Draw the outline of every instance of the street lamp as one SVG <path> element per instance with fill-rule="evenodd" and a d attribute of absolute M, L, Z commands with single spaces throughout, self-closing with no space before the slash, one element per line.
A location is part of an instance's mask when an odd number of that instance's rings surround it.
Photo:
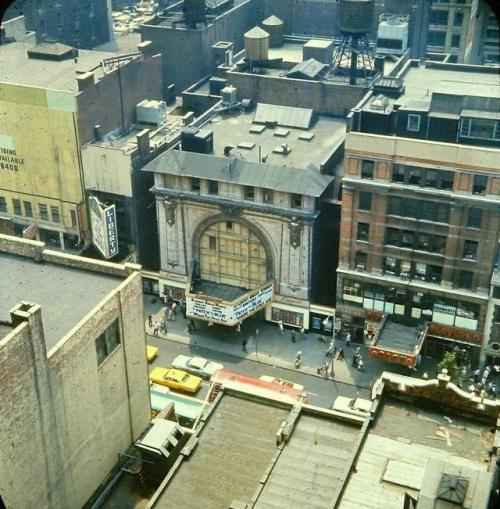
<path fill-rule="evenodd" d="M 332 320 L 332 347 L 333 345 L 332 352 L 331 371 L 332 379 L 334 375 L 334 370 L 335 350 L 335 339 L 334 314 L 327 316 L 322 323 L 324 328 L 328 325 L 328 321 L 330 317 L 331 315 Z"/>

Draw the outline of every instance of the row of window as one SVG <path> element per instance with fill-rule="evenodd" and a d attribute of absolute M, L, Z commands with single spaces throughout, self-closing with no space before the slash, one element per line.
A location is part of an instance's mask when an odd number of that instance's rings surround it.
<path fill-rule="evenodd" d="M 423 200 L 409 199 L 398 197 L 391 197 L 389 204 L 389 214 L 397 215 L 403 217 L 407 217 L 447 223 L 449 218 L 449 205 L 436 203 Z M 469 207 L 467 214 L 467 227 L 471 228 L 480 229 L 482 224 L 482 220 L 483 212 L 481 208 Z M 360 191 L 358 209 L 364 211 L 372 211 L 372 192 Z"/>
<path fill-rule="evenodd" d="M 428 31 L 427 46 L 435 46 L 444 47 L 446 39 L 446 31 Z M 452 34 L 450 44 L 451 48 L 459 48 L 461 39 L 460 34 Z"/>
<path fill-rule="evenodd" d="M 449 325 L 477 331 L 480 306 L 476 304 L 457 301 L 440 297 L 434 295 L 408 291 L 402 288 L 386 287 L 374 284 L 345 279 L 343 283 L 343 300 L 351 304 L 359 305 L 366 309 L 371 309 L 391 314 L 411 316 L 418 319 L 422 318 L 437 323 Z"/>
<path fill-rule="evenodd" d="M 60 207 L 53 205 L 48 206 L 47 204 L 39 203 L 38 206 L 38 215 L 40 220 L 45 221 L 50 221 L 54 223 L 61 223 Z M 32 203 L 30 201 L 17 199 L 12 199 L 13 215 L 29 218 L 34 218 L 34 212 Z M 7 205 L 7 201 L 4 196 L 0 196 L 0 212 L 6 213 L 8 212 Z M 72 227 L 77 227 L 77 218 L 75 210 L 71 210 L 71 215 Z"/>
<path fill-rule="evenodd" d="M 247 201 L 255 201 L 256 197 L 255 187 L 251 186 L 243 186 L 243 199 Z M 262 202 L 268 204 L 274 204 L 274 192 L 270 189 L 262 188 Z M 298 194 L 290 194 L 290 208 L 302 208 L 302 195 Z M 218 181 L 208 180 L 208 193 L 212 195 L 219 195 L 219 185 Z M 191 191 L 200 193 L 201 189 L 201 179 L 192 177 L 191 180 Z"/>
<path fill-rule="evenodd" d="M 440 170 L 401 164 L 393 164 L 392 181 L 393 182 L 422 187 L 428 187 L 443 190 L 453 190 L 454 175 L 452 171 L 446 170 Z M 486 175 L 473 174 L 473 182 L 472 193 L 478 195 L 485 195 L 487 190 L 488 178 Z M 361 179 L 373 179 L 374 175 L 374 161 L 370 160 L 362 160 Z M 409 124 L 412 116 L 421 117 L 418 115 L 409 115 Z"/>
<path fill-rule="evenodd" d="M 448 20 L 449 10 L 431 10 L 429 20 L 429 25 L 433 25 L 448 26 Z M 455 12 L 453 19 L 453 26 L 457 27 L 461 27 L 463 23 L 464 18 L 464 14 L 461 12 Z"/>

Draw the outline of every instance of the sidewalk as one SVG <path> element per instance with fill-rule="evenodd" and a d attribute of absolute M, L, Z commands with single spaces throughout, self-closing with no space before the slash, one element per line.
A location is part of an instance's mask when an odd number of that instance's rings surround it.
<path fill-rule="evenodd" d="M 179 310 L 175 319 L 167 322 L 167 335 L 159 333 L 159 336 L 171 341 L 198 346 L 282 368 L 322 377 L 317 372 L 317 368 L 323 365 L 326 359 L 331 369 L 332 356 L 325 356 L 331 337 L 325 337 L 326 342 L 319 341 L 320 334 L 313 332 L 306 333 L 303 340 L 300 335 L 296 330 L 296 343 L 292 342 L 291 330 L 285 329 L 282 336 L 277 326 L 263 321 L 250 318 L 244 321 L 241 328 L 241 335 L 236 335 L 232 329 L 216 326 L 208 327 L 206 322 L 195 320 L 196 330 L 190 335 L 187 327 L 189 320 L 183 318 Z M 418 372 L 410 372 L 403 366 L 373 359 L 369 355 L 367 346 L 354 343 L 349 347 L 345 347 L 345 338 L 336 341 L 336 347 L 344 349 L 345 360 L 334 360 L 334 379 L 339 382 L 367 388 L 371 386 L 384 370 L 407 375 L 413 373 L 418 376 L 427 370 L 430 377 L 435 375 L 435 366 L 424 361 Z M 148 325 L 147 315 L 151 313 L 154 321 L 161 322 L 163 302 L 148 294 L 144 299 L 145 325 L 147 334 L 152 335 L 153 331 Z M 351 365 L 355 346 L 360 346 L 365 370 L 361 371 Z M 294 366 L 295 355 L 299 349 L 302 353 L 302 362 L 299 371 Z M 243 339 L 247 340 L 247 352 L 243 352 L 242 343 Z"/>

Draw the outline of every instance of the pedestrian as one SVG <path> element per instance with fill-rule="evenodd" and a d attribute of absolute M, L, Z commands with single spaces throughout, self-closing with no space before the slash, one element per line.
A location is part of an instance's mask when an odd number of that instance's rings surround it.
<path fill-rule="evenodd" d="M 295 367 L 296 368 L 300 368 L 301 363 L 302 359 L 302 353 L 299 349 L 299 351 L 297 351 L 294 363 Z"/>
<path fill-rule="evenodd" d="M 493 398 L 496 399 L 496 395 L 497 391 L 496 387 L 496 383 L 492 383 L 491 391 L 492 393 Z"/>
<path fill-rule="evenodd" d="M 350 332 L 349 332 L 346 337 L 346 339 L 345 343 L 348 348 L 351 345 L 352 337 Z"/>
<path fill-rule="evenodd" d="M 173 315 L 172 308 L 168 308 L 167 316 L 167 320 L 172 320 Z"/>
<path fill-rule="evenodd" d="M 192 325 L 191 322 L 189 322 L 187 327 L 189 335 L 190 334 L 192 334 L 193 330 L 194 330 Z"/>
<path fill-rule="evenodd" d="M 355 352 L 353 355 L 352 361 L 352 365 L 353 367 L 357 367 L 358 358 L 358 354 Z"/>
<path fill-rule="evenodd" d="M 195 323 L 193 319 L 190 319 L 190 322 L 189 322 L 192 328 L 192 331 L 195 331 L 196 330 Z"/>
<path fill-rule="evenodd" d="M 171 306 L 171 309 L 174 315 L 176 315 L 177 303 L 174 301 Z"/>
<path fill-rule="evenodd" d="M 466 378 L 467 374 L 467 370 L 465 366 L 463 366 L 461 372 L 461 376 L 464 380 Z"/>
<path fill-rule="evenodd" d="M 165 320 L 163 319 L 162 318 L 160 325 L 160 330 L 163 334 L 167 334 L 167 325 Z"/>
<path fill-rule="evenodd" d="M 284 328 L 282 320 L 279 320 L 278 323 L 279 330 L 281 335 L 285 334 L 284 333 Z"/>
<path fill-rule="evenodd" d="M 158 336 L 159 326 L 159 325 L 158 321 L 155 321 L 153 327 L 153 334 L 154 336 Z"/>
<path fill-rule="evenodd" d="M 355 350 L 355 354 L 358 358 L 361 354 L 361 351 L 360 346 L 357 346 Z"/>
<path fill-rule="evenodd" d="M 242 334 L 241 331 L 241 324 L 239 323 L 238 322 L 235 329 L 235 333 L 236 335 L 240 335 Z"/>
<path fill-rule="evenodd" d="M 338 351 L 337 361 L 338 360 L 343 360 L 344 358 L 344 352 L 342 347 L 340 347 Z"/>
<path fill-rule="evenodd" d="M 154 325 L 153 324 L 152 318 L 153 318 L 152 314 L 149 314 L 148 317 L 148 325 L 150 328 Z"/>
<path fill-rule="evenodd" d="M 257 337 L 258 336 L 260 331 L 259 332 L 259 328 L 256 328 L 255 331 L 255 336 Z"/>
<path fill-rule="evenodd" d="M 184 299 L 181 302 L 181 310 L 183 318 L 186 319 L 186 303 Z"/>
<path fill-rule="evenodd" d="M 303 325 L 300 329 L 300 339 L 303 340 L 305 339 L 305 330 Z"/>
<path fill-rule="evenodd" d="M 480 373 L 481 373 L 479 368 L 477 368 L 474 372 L 474 379 L 475 383 L 478 383 L 480 375 Z"/>
<path fill-rule="evenodd" d="M 245 338 L 243 338 L 242 343 L 242 351 L 246 353 L 247 353 L 247 339 Z"/>
<path fill-rule="evenodd" d="M 334 356 L 335 344 L 335 342 L 333 338 L 330 342 L 329 346 L 325 353 L 326 357 L 327 356 L 331 355 Z"/>
<path fill-rule="evenodd" d="M 296 332 L 297 331 L 293 330 L 291 332 L 291 340 L 294 344 L 296 341 Z"/>

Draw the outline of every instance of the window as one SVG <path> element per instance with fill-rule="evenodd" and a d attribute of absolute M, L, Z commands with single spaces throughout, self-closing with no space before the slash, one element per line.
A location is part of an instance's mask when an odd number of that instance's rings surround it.
<path fill-rule="evenodd" d="M 464 17 L 464 14 L 461 12 L 455 12 L 453 22 L 453 26 L 458 27 L 462 26 Z"/>
<path fill-rule="evenodd" d="M 408 131 L 417 132 L 420 130 L 420 122 L 421 116 L 419 115 L 413 114 L 409 114 L 408 117 L 407 125 L 407 129 Z"/>
<path fill-rule="evenodd" d="M 231 221 L 227 221 L 226 224 L 226 229 L 230 231 L 232 231 L 233 227 L 233 223 Z"/>
<path fill-rule="evenodd" d="M 13 203 L 14 215 L 22 216 L 21 201 L 18 199 L 12 199 Z"/>
<path fill-rule="evenodd" d="M 58 223 L 60 222 L 60 212 L 59 207 L 55 206 L 50 206 L 52 221 Z"/>
<path fill-rule="evenodd" d="M 216 195 L 218 195 L 218 183 L 219 182 L 210 180 L 209 183 L 209 188 L 208 190 L 209 194 Z"/>
<path fill-rule="evenodd" d="M 449 204 L 443 203 L 420 200 L 394 196 L 390 198 L 389 205 L 389 214 L 398 216 L 443 223 L 447 223 L 449 219 L 450 208 Z"/>
<path fill-rule="evenodd" d="M 193 178 L 195 177 L 191 178 L 191 191 L 196 192 L 200 192 L 201 188 L 201 183 L 199 178 Z"/>
<path fill-rule="evenodd" d="M 117 318 L 96 340 L 95 344 L 96 346 L 97 361 L 99 365 L 113 352 L 120 343 L 119 322 Z"/>
<path fill-rule="evenodd" d="M 0 197 L 0 212 L 7 212 L 7 205 L 5 197 L 1 196 Z"/>
<path fill-rule="evenodd" d="M 387 245 L 400 246 L 400 230 L 393 228 L 389 228 L 387 229 L 386 238 L 386 242 L 385 242 Z"/>
<path fill-rule="evenodd" d="M 462 288 L 467 289 L 471 289 L 472 287 L 473 274 L 471 271 L 461 270 L 459 276 L 459 287 Z"/>
<path fill-rule="evenodd" d="M 71 223 L 73 228 L 76 228 L 77 226 L 77 215 L 75 210 L 71 210 L 70 212 L 71 218 Z"/>
<path fill-rule="evenodd" d="M 39 215 L 41 220 L 47 221 L 49 220 L 48 213 L 48 208 L 46 204 L 39 204 Z"/>
<path fill-rule="evenodd" d="M 473 182 L 473 191 L 472 189 L 473 194 L 481 195 L 485 195 L 488 179 L 486 176 L 482 175 L 474 175 Z"/>
<path fill-rule="evenodd" d="M 254 201 L 255 197 L 255 188 L 252 186 L 244 186 L 244 198 L 245 200 Z"/>
<path fill-rule="evenodd" d="M 209 241 L 209 250 L 214 251 L 216 251 L 217 247 L 217 238 L 214 236 L 211 235 L 208 237 Z"/>
<path fill-rule="evenodd" d="M 451 171 L 411 166 L 396 163 L 393 166 L 392 182 L 402 183 L 410 185 L 417 185 L 423 187 L 430 187 L 438 189 L 449 190 L 453 189 L 453 172 Z"/>
<path fill-rule="evenodd" d="M 303 321 L 304 315 L 301 313 L 291 311 L 287 311 L 273 307 L 272 310 L 272 320 L 276 322 L 281 321 L 285 324 L 295 326 L 301 327 L 303 325 Z"/>
<path fill-rule="evenodd" d="M 292 194 L 291 197 L 291 207 L 294 208 L 302 208 L 302 195 L 298 194 Z"/>
<path fill-rule="evenodd" d="M 474 208 L 473 207 L 468 210 L 467 227 L 473 228 L 477 228 L 477 229 L 481 228 L 482 220 L 482 209 Z"/>
<path fill-rule="evenodd" d="M 482 119 L 463 118 L 461 121 L 460 130 L 460 136 L 477 139 L 484 139 L 488 140 L 493 139 L 500 139 L 500 129 L 499 122 L 494 120 Z"/>
<path fill-rule="evenodd" d="M 263 189 L 263 202 L 268 204 L 272 204 L 273 202 L 273 191 L 269 189 Z"/>
<path fill-rule="evenodd" d="M 360 191 L 359 194 L 359 209 L 361 210 L 370 211 L 372 206 L 372 195 L 370 192 Z"/>
<path fill-rule="evenodd" d="M 32 206 L 31 202 L 27 201 L 24 201 L 24 208 L 25 216 L 28 217 L 33 217 L 33 213 Z"/>
<path fill-rule="evenodd" d="M 428 36 L 427 42 L 428 46 L 435 46 L 444 47 L 445 43 L 446 36 L 446 32 L 442 31 L 429 31 Z"/>
<path fill-rule="evenodd" d="M 463 254 L 463 258 L 471 260 L 475 260 L 477 256 L 478 242 L 476 241 L 469 240 L 465 240 L 464 245 Z"/>
<path fill-rule="evenodd" d="M 384 272 L 390 274 L 399 274 L 400 272 L 400 260 L 397 259 L 393 257 L 385 257 L 383 261 L 383 264 Z"/>
<path fill-rule="evenodd" d="M 429 20 L 429 24 L 434 25 L 442 26 L 446 26 L 448 23 L 448 11 L 446 10 L 431 10 Z"/>
<path fill-rule="evenodd" d="M 367 253 L 359 251 L 355 253 L 355 266 L 356 270 L 364 270 L 366 269 L 367 257 Z"/>
<path fill-rule="evenodd" d="M 363 160 L 362 163 L 361 178 L 366 179 L 373 179 L 374 169 L 374 161 L 368 160 Z"/>
<path fill-rule="evenodd" d="M 454 48 L 459 48 L 460 46 L 460 35 L 458 34 L 453 34 L 451 38 L 451 47 Z"/>
<path fill-rule="evenodd" d="M 364 241 L 368 241 L 369 239 L 369 233 L 370 225 L 367 223 L 363 223 L 359 222 L 358 225 L 357 236 L 357 240 Z"/>

